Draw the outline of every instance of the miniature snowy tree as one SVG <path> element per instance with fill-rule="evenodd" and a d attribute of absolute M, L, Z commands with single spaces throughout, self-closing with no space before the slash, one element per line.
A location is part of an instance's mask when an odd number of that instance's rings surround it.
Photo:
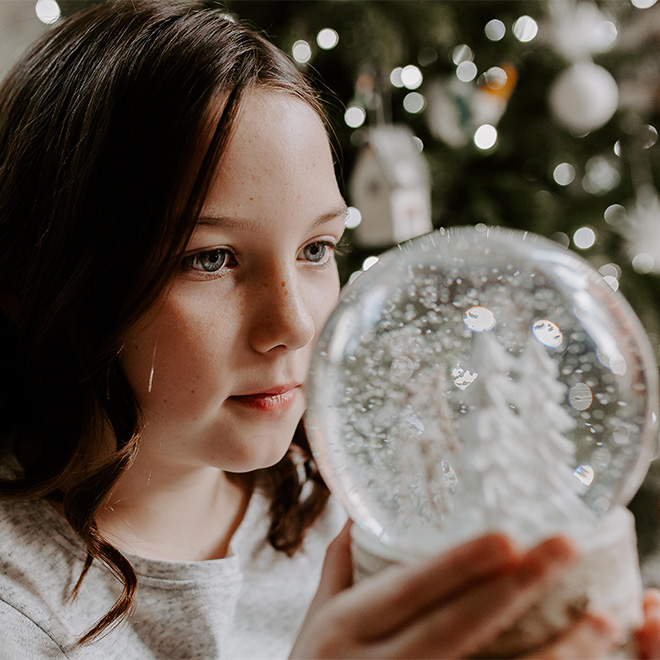
<path fill-rule="evenodd" d="M 401 492 L 403 509 L 410 506 L 414 518 L 423 520 L 435 526 L 442 521 L 447 513 L 453 508 L 452 497 L 455 475 L 449 459 L 458 447 L 458 439 L 454 426 L 452 412 L 446 398 L 447 384 L 442 368 L 437 366 L 428 370 L 409 383 L 407 401 L 398 433 L 407 438 L 398 457 L 400 472 L 405 475 L 406 492 Z"/>
<path fill-rule="evenodd" d="M 531 335 L 517 364 L 522 395 L 518 407 L 537 456 L 540 469 L 535 472 L 538 490 L 544 493 L 542 515 L 546 526 L 554 527 L 567 521 L 583 522 L 592 519 L 593 515 L 580 496 L 583 485 L 575 475 L 576 461 L 575 443 L 565 435 L 576 427 L 576 422 L 561 404 L 566 400 L 568 388 L 558 380 L 559 371 L 557 365 L 537 339 Z"/>
<path fill-rule="evenodd" d="M 510 376 L 515 367 L 515 360 L 499 343 L 491 331 L 473 334 L 472 370 L 479 374 L 466 391 L 467 412 L 461 425 L 460 436 L 463 442 L 456 509 L 467 514 L 463 524 L 481 529 L 497 527 L 509 530 L 512 523 L 517 532 L 521 525 L 526 529 L 535 525 L 535 512 L 530 511 L 529 498 L 536 490 L 534 476 L 539 460 L 524 421 L 519 414 L 515 403 L 522 399 L 521 385 Z"/>

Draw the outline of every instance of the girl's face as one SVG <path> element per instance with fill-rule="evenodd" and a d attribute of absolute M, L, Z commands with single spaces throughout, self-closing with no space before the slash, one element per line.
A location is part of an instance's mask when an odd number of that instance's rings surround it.
<path fill-rule="evenodd" d="M 242 472 L 273 465 L 283 456 L 305 408 L 304 384 L 316 338 L 337 300 L 339 285 L 333 250 L 343 233 L 346 207 L 338 189 L 326 131 L 313 109 L 295 97 L 279 92 L 256 90 L 244 100 L 232 140 L 215 177 L 198 224 L 173 285 L 151 311 L 126 335 L 122 366 L 147 419 L 139 457 L 171 466 L 213 466 L 232 472 Z"/>

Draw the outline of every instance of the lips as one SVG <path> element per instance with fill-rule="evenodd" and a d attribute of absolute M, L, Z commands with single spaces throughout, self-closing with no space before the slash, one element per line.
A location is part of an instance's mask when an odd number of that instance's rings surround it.
<path fill-rule="evenodd" d="M 292 383 L 290 384 L 280 385 L 269 388 L 264 391 L 243 395 L 230 396 L 228 400 L 233 402 L 243 407 L 262 412 L 283 412 L 289 409 L 294 403 L 299 393 L 300 383 Z"/>

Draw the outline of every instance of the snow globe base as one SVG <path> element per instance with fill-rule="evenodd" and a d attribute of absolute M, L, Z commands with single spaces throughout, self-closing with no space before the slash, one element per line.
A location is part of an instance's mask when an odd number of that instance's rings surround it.
<path fill-rule="evenodd" d="M 642 624 L 642 583 L 638 561 L 636 537 L 633 516 L 625 507 L 616 507 L 604 516 L 595 530 L 588 530 L 584 538 L 577 540 L 581 554 L 581 560 L 563 579 L 551 586 L 543 598 L 531 608 L 525 616 L 509 625 L 493 643 L 474 655 L 480 658 L 508 658 L 528 652 L 549 642 L 575 618 L 585 612 L 608 613 L 614 616 L 622 630 L 632 631 Z M 413 559 L 384 545 L 375 537 L 356 525 L 351 528 L 354 577 L 356 583 L 392 565 Z M 610 658 L 623 660 L 636 657 L 633 640 L 622 640 L 622 644 Z"/>

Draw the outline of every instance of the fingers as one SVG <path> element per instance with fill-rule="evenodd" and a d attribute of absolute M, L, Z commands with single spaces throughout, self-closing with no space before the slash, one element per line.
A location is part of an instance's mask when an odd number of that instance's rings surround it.
<path fill-rule="evenodd" d="M 449 599 L 475 582 L 512 566 L 519 560 L 520 554 L 509 538 L 499 534 L 492 534 L 467 543 L 453 550 L 432 559 L 415 562 L 409 565 L 392 567 L 358 585 L 350 594 L 351 604 L 346 603 L 346 625 L 351 634 L 365 639 L 383 636 L 425 614 L 429 608 Z M 359 618 L 349 612 L 360 612 Z"/>
<path fill-rule="evenodd" d="M 577 557 L 574 547 L 565 539 L 557 538 L 548 540 L 530 551 L 513 566 L 492 576 L 449 601 L 440 601 L 421 616 L 383 644 L 383 657 L 466 657 L 477 653 L 488 644 L 501 632 L 518 620 L 543 593 L 549 582 L 565 572 Z"/>
<path fill-rule="evenodd" d="M 644 614 L 644 621 L 642 627 L 636 631 L 635 638 L 641 660 L 660 660 L 660 591 L 656 589 L 647 589 L 644 594 L 643 606 Z"/>
<path fill-rule="evenodd" d="M 349 520 L 340 533 L 331 543 L 328 548 L 322 570 L 319 586 L 308 612 L 308 616 L 314 612 L 332 597 L 351 586 L 353 581 L 350 542 L 350 533 L 351 521 Z"/>
<path fill-rule="evenodd" d="M 585 660 L 596 660 L 608 657 L 616 645 L 617 631 L 612 621 L 602 616 L 587 614 L 575 623 L 569 631 L 553 642 L 529 655 L 524 656 L 524 660 Z"/>

